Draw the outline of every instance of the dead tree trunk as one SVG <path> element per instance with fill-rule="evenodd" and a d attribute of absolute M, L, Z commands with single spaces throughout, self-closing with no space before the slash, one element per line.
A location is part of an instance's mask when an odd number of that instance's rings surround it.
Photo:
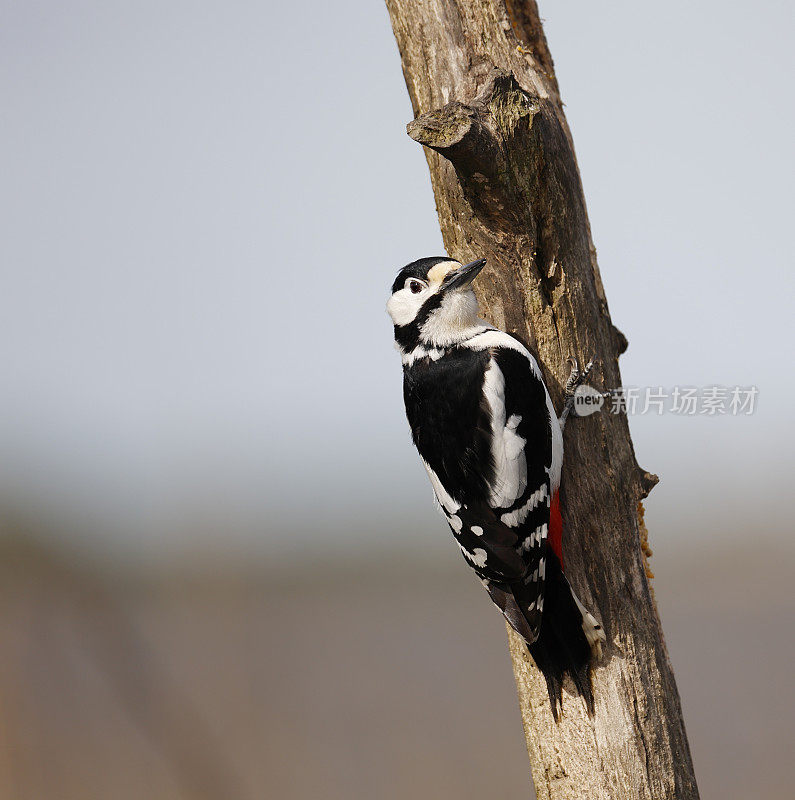
<path fill-rule="evenodd" d="M 526 0 L 386 0 L 416 118 L 408 126 L 409 135 L 425 147 L 446 251 L 462 262 L 486 256 L 489 266 L 478 281 L 481 305 L 489 320 L 525 340 L 537 351 L 559 409 L 569 356 L 598 359 L 603 387 L 620 387 L 618 359 L 628 343 L 611 321 L 596 261 L 577 165 L 536 3 Z M 594 675 L 596 715 L 589 719 L 582 701 L 564 692 L 563 720 L 554 722 L 544 682 L 519 637 L 509 630 L 511 651 L 537 797 L 588 800 L 698 798 L 698 794 L 675 681 L 646 574 L 640 536 L 640 503 L 657 481 L 636 463 L 625 415 L 603 411 L 567 425 L 562 489 L 567 573 L 584 603 L 599 614 L 608 636 L 606 652 Z"/>

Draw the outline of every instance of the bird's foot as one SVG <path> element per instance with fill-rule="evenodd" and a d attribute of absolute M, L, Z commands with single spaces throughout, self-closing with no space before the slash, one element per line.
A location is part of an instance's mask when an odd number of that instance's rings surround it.
<path fill-rule="evenodd" d="M 591 371 L 594 365 L 594 360 L 592 359 L 589 361 L 582 371 L 580 371 L 578 360 L 574 357 L 570 357 L 569 360 L 572 365 L 571 372 L 564 389 L 566 399 L 573 397 L 577 389 L 585 380 Z"/>
<path fill-rule="evenodd" d="M 572 365 L 571 371 L 564 388 L 564 406 L 559 421 L 562 429 L 566 421 L 574 406 L 576 391 L 583 384 L 590 373 L 594 365 L 594 358 L 590 360 L 581 371 L 578 361 L 575 356 L 568 359 Z"/>

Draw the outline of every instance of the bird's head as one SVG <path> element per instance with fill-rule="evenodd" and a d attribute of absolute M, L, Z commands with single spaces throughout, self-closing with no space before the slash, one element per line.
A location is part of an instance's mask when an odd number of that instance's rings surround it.
<path fill-rule="evenodd" d="M 434 347 L 446 347 L 468 338 L 479 324 L 478 315 L 479 309 L 471 284 L 487 262 L 482 258 L 465 265 L 446 257 L 433 257 L 417 260 L 407 265 L 399 272 L 392 287 L 392 294 L 387 304 L 387 310 L 394 323 L 396 343 L 405 354 L 419 345 Z"/>

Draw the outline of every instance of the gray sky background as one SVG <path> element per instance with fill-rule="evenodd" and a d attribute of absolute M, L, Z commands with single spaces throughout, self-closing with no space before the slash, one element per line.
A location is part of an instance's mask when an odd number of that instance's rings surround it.
<path fill-rule="evenodd" d="M 403 129 L 411 114 L 386 10 L 381 3 L 313 3 L 300 9 L 264 2 L 38 2 L 0 3 L 0 136 L 0 263 L 3 269 L 0 418 L 0 496 L 5 507 L 31 513 L 88 547 L 139 556 L 260 546 L 266 554 L 367 544 L 446 542 L 444 527 L 432 510 L 428 484 L 409 443 L 400 394 L 401 375 L 384 306 L 394 272 L 408 260 L 442 251 L 425 160 Z M 792 365 L 793 73 L 791 5 L 784 3 L 671 2 L 665 5 L 549 0 L 540 4 L 578 154 L 599 261 L 614 321 L 631 342 L 621 366 L 626 385 L 756 384 L 760 389 L 758 413 L 742 418 L 634 417 L 631 422 L 639 462 L 663 477 L 646 509 L 658 549 L 718 536 L 786 535 L 794 443 Z"/>

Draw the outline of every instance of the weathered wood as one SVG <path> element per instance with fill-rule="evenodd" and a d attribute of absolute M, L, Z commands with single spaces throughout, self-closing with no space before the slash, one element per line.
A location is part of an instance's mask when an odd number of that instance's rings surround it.
<path fill-rule="evenodd" d="M 462 262 L 485 256 L 489 265 L 477 282 L 484 315 L 498 326 L 523 338 L 539 353 L 553 397 L 560 406 L 568 356 L 599 361 L 595 382 L 611 388 L 621 384 L 617 358 L 628 346 L 624 337 L 612 324 L 598 270 L 576 161 L 536 3 L 516 0 L 386 0 L 416 118 L 408 126 L 408 135 L 425 146 L 446 251 Z M 533 774 L 538 798 L 645 799 L 698 798 L 677 690 L 646 573 L 639 535 L 638 506 L 657 480 L 636 463 L 625 415 L 604 412 L 571 422 L 566 429 L 563 486 L 566 569 L 581 599 L 600 616 L 608 636 L 605 656 L 594 673 L 596 715 L 589 719 L 582 701 L 565 691 L 562 722 L 553 720 L 544 682 L 519 637 L 509 630 L 510 645 Z"/>

